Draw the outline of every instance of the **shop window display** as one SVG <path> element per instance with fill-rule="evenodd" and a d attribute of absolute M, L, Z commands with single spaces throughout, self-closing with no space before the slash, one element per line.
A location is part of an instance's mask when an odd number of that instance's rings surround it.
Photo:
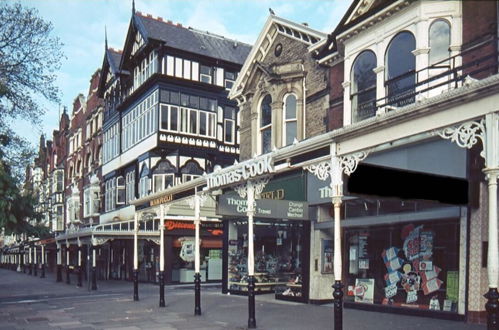
<path fill-rule="evenodd" d="M 347 300 L 359 303 L 377 304 L 451 312 L 457 312 L 457 304 L 459 300 L 458 278 L 459 262 L 459 221 L 439 221 L 435 222 L 413 223 L 345 230 L 348 257 L 345 265 L 347 277 Z"/>
<path fill-rule="evenodd" d="M 255 266 L 256 293 L 263 293 L 276 292 L 276 298 L 291 298 L 291 300 L 302 300 L 304 295 L 303 282 L 303 272 L 309 267 L 304 263 L 305 255 L 304 246 L 308 234 L 302 221 L 255 221 L 254 230 Z M 235 226 L 230 226 L 229 234 L 228 265 L 228 289 L 233 293 L 243 293 L 247 291 L 247 258 L 248 248 L 247 221 L 234 221 Z"/>

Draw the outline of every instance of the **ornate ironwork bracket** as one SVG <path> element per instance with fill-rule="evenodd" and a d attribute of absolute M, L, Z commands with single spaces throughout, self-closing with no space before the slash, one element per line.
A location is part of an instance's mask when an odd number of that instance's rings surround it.
<path fill-rule="evenodd" d="M 315 175 L 320 180 L 324 181 L 331 177 L 332 181 L 336 181 L 337 183 L 342 182 L 341 178 L 336 178 L 337 175 L 341 175 L 343 173 L 350 175 L 355 171 L 357 167 L 359 162 L 365 159 L 368 155 L 370 151 L 361 151 L 348 155 L 336 157 L 334 155 L 330 161 L 324 161 L 319 163 L 304 167 L 304 169 Z M 333 164 L 334 161 L 337 164 Z"/>
<path fill-rule="evenodd" d="M 102 245 L 106 243 L 108 240 L 109 242 L 109 238 L 103 238 L 97 237 L 93 237 L 91 241 L 93 246 Z"/>
<path fill-rule="evenodd" d="M 200 193 L 187 199 L 186 202 L 188 204 L 191 209 L 195 209 L 195 201 L 196 197 L 199 198 L 200 207 L 203 207 L 205 204 L 208 198 L 208 195 L 204 193 Z"/>
<path fill-rule="evenodd" d="M 483 148 L 480 154 L 487 161 L 485 153 L 486 147 L 486 128 L 485 121 L 486 120 L 482 119 L 478 121 L 474 121 L 466 122 L 456 126 L 448 127 L 438 130 L 434 131 L 434 134 L 438 135 L 444 139 L 447 139 L 455 143 L 460 147 L 470 149 L 480 140 L 482 143 Z"/>
<path fill-rule="evenodd" d="M 259 199 L 263 190 L 270 180 L 270 176 L 266 176 L 257 179 L 249 180 L 243 184 L 237 185 L 234 189 L 238 194 L 241 198 L 246 198 L 247 194 L 248 188 L 252 186 L 254 190 L 256 200 L 257 199 Z"/>

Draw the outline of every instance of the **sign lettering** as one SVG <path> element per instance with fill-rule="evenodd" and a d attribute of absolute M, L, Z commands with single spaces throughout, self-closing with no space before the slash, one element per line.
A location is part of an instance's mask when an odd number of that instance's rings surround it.
<path fill-rule="evenodd" d="M 150 201 L 150 206 L 154 206 L 162 204 L 169 202 L 173 200 L 173 195 L 171 194 L 163 196 L 162 196 L 158 198 L 154 199 Z"/>
<path fill-rule="evenodd" d="M 211 173 L 207 177 L 207 188 L 210 189 L 236 183 L 242 180 L 246 181 L 251 178 L 265 174 L 274 172 L 271 156 L 269 155 L 264 157 L 253 159 L 230 167 L 229 170 L 222 170 Z"/>

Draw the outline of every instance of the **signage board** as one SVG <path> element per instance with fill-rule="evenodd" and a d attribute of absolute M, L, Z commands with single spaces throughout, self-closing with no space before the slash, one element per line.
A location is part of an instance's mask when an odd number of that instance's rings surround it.
<path fill-rule="evenodd" d="M 173 195 L 171 194 L 167 194 L 169 195 L 164 195 L 154 199 L 150 201 L 150 207 L 162 204 L 169 202 L 173 200 Z"/>
<path fill-rule="evenodd" d="M 303 201 L 277 200 L 258 199 L 255 203 L 255 217 L 264 218 L 284 219 L 295 220 L 309 220 L 308 207 L 308 203 Z M 217 206 L 217 214 L 228 216 L 241 216 L 246 217 L 247 207 L 247 200 L 242 198 L 235 194 L 227 194 L 219 196 Z"/>
<path fill-rule="evenodd" d="M 314 205 L 327 203 L 331 203 L 332 197 L 332 190 L 330 186 L 331 180 L 329 177 L 323 181 L 319 179 L 314 175 L 308 172 L 307 185 L 307 200 L 310 205 Z"/>
<path fill-rule="evenodd" d="M 260 157 L 254 158 L 238 164 L 219 170 L 214 171 L 206 176 L 208 189 L 218 188 L 227 185 L 236 183 L 266 174 L 274 173 L 275 171 L 272 162 L 272 157 L 269 155 L 265 155 Z"/>

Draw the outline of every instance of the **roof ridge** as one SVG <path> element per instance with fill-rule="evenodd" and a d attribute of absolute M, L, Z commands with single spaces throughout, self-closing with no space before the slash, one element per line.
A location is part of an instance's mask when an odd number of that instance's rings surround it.
<path fill-rule="evenodd" d="M 214 37 L 236 43 L 242 44 L 251 47 L 252 45 L 241 41 L 223 36 L 212 32 L 200 30 L 201 29 L 194 28 L 190 26 L 185 26 L 181 23 L 175 23 L 169 19 L 165 20 L 162 17 L 158 16 L 156 17 L 150 14 L 146 14 L 141 12 L 137 12 L 135 13 L 143 18 L 152 19 L 159 22 L 188 30 L 190 30 L 197 33 L 209 36 Z"/>

